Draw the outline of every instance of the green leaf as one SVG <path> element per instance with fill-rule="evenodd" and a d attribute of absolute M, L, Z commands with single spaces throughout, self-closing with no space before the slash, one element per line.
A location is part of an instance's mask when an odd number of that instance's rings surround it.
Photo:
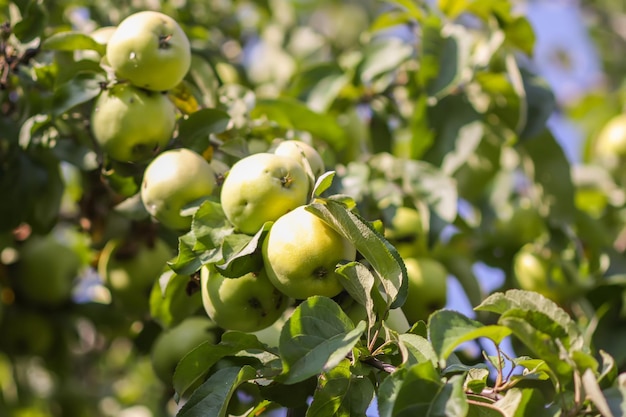
<path fill-rule="evenodd" d="M 215 373 L 193 393 L 189 399 L 183 406 L 176 415 L 178 417 L 204 417 L 208 416 L 223 417 L 227 417 L 227 408 L 231 397 L 239 385 L 256 377 L 256 371 L 253 367 L 247 366 L 242 367 L 229 367 L 219 370 Z"/>
<path fill-rule="evenodd" d="M 256 119 L 264 117 L 287 129 L 294 129 L 311 133 L 314 136 L 326 142 L 336 150 L 342 150 L 346 145 L 347 139 L 343 129 L 337 121 L 337 119 L 329 114 L 318 113 L 312 110 L 303 103 L 294 99 L 286 98 L 279 98 L 275 99 L 261 99 L 257 100 L 255 108 L 251 111 L 251 116 Z"/>
<path fill-rule="evenodd" d="M 199 152 L 203 152 L 209 145 L 209 135 L 224 132 L 228 127 L 230 120 L 230 116 L 224 111 L 212 108 L 205 108 L 194 112 L 179 121 L 179 134 L 178 138 L 183 146 L 190 148 Z"/>
<path fill-rule="evenodd" d="M 43 0 L 31 0 L 29 3 L 21 20 L 15 23 L 12 30 L 14 35 L 23 43 L 27 43 L 42 35 L 47 25 L 48 15 L 47 15 Z"/>
<path fill-rule="evenodd" d="M 102 86 L 106 81 L 105 75 L 101 73 L 91 72 L 80 72 L 70 80 L 56 88 L 54 92 L 52 104 L 52 112 L 54 116 L 59 116 L 67 112 L 76 106 L 90 101 L 96 98 L 102 92 Z"/>
<path fill-rule="evenodd" d="M 522 71 L 523 84 L 526 97 L 526 124 L 520 134 L 520 139 L 525 140 L 534 138 L 543 134 L 545 135 L 546 123 L 557 107 L 556 99 L 552 90 L 544 79 L 532 74 Z"/>
<path fill-rule="evenodd" d="M 347 239 L 354 244 L 358 252 L 362 254 L 375 270 L 387 295 L 387 301 L 391 309 L 398 307 L 405 303 L 408 281 L 406 268 L 396 249 L 379 233 L 375 231 L 371 225 L 355 213 L 348 210 L 340 203 L 330 200 L 309 205 L 305 208 L 320 217 Z"/>
<path fill-rule="evenodd" d="M 307 417 L 358 417 L 360 416 L 365 417 L 368 407 L 374 396 L 374 387 L 371 381 L 363 376 L 353 375 L 349 360 L 344 359 L 341 363 L 320 376 L 318 386 L 314 394 L 313 399 L 307 413 Z"/>
<path fill-rule="evenodd" d="M 252 350 L 265 351 L 266 348 L 254 335 L 240 332 L 230 331 L 223 334 L 220 344 L 215 344 L 208 342 L 203 343 L 195 348 L 181 359 L 176 368 L 173 378 L 173 387 L 180 397 L 186 397 L 190 389 L 194 387 L 208 375 L 210 368 L 214 365 L 221 359 L 227 356 L 233 356 L 244 350 Z"/>
<path fill-rule="evenodd" d="M 202 307 L 201 292 L 197 291 L 192 294 L 187 293 L 188 285 L 190 281 L 190 277 L 185 275 L 183 276 L 177 274 L 173 271 L 166 271 L 159 279 L 152 289 L 150 295 L 150 314 L 152 318 L 164 328 L 169 328 L 179 323 Z"/>
<path fill-rule="evenodd" d="M 532 179 L 536 184 L 542 203 L 546 205 L 549 211 L 549 218 L 559 224 L 574 222 L 576 208 L 574 201 L 575 189 L 573 183 L 570 164 L 561 146 L 549 132 L 545 131 L 541 136 L 521 142 L 520 149 L 526 162 L 531 168 Z"/>
<path fill-rule="evenodd" d="M 498 345 L 504 338 L 511 334 L 511 331 L 505 327 L 496 325 L 484 325 L 477 321 L 471 319 L 458 312 L 450 310 L 437 310 L 429 318 L 428 326 L 429 332 L 429 338 L 438 357 L 442 364 L 453 352 L 456 347 L 465 342 L 484 337 L 494 341 Z"/>
<path fill-rule="evenodd" d="M 427 416 L 433 402 L 443 386 L 438 372 L 432 362 L 426 361 L 414 365 L 409 368 L 401 368 L 384 379 L 378 391 L 378 405 L 379 417 L 398 417 Z"/>
<path fill-rule="evenodd" d="M 223 211 L 220 203 L 209 200 L 205 200 L 200 206 L 193 216 L 191 228 L 191 232 L 198 244 L 193 249 L 204 248 L 212 249 L 220 247 L 225 238 L 233 233 L 233 227 L 228 221 Z"/>
<path fill-rule="evenodd" d="M 557 304 L 543 296 L 535 292 L 514 289 L 510 289 L 504 293 L 499 292 L 491 295 L 478 306 L 474 309 L 478 311 L 487 311 L 501 315 L 505 317 L 521 317 L 540 330 L 554 337 L 567 337 L 569 341 L 568 345 L 573 350 L 578 350 L 583 348 L 584 342 L 581 331 L 571 317 L 561 308 Z M 528 314 L 523 316 L 518 312 L 540 313 L 535 315 Z"/>
<path fill-rule="evenodd" d="M 236 233 L 226 236 L 222 244 L 222 254 L 224 259 L 224 263 L 220 263 L 215 265 L 221 275 L 230 278 L 238 278 L 250 272 L 258 271 L 262 266 L 261 245 L 271 226 L 272 222 L 266 222 L 260 230 L 255 235 L 251 237 L 247 235 Z"/>
<path fill-rule="evenodd" d="M 367 313 L 368 327 L 372 326 L 376 320 L 374 309 L 374 301 L 372 297 L 372 291 L 375 287 L 376 278 L 366 266 L 358 262 L 352 262 L 339 266 L 335 271 L 342 277 L 341 282 L 345 289 L 352 298 L 365 307 Z"/>
<path fill-rule="evenodd" d="M 101 56 L 105 55 L 106 47 L 104 44 L 99 43 L 90 36 L 86 34 L 74 31 L 66 31 L 54 34 L 43 41 L 41 47 L 45 50 L 70 51 L 83 50 L 94 50 Z"/>
<path fill-rule="evenodd" d="M 614 386 L 603 391 L 603 393 L 608 403 L 612 413 L 615 416 L 622 416 L 626 415 L 626 373 L 622 373 Z"/>
<path fill-rule="evenodd" d="M 464 379 L 463 375 L 453 375 L 446 383 L 433 399 L 433 403 L 428 412 L 427 416 L 465 416 L 467 413 L 469 408 L 465 394 L 463 385 Z"/>
<path fill-rule="evenodd" d="M 334 179 L 336 174 L 335 171 L 328 171 L 319 176 L 316 181 L 315 186 L 314 184 L 312 195 L 318 197 L 323 193 L 330 188 Z"/>
<path fill-rule="evenodd" d="M 366 328 L 363 321 L 355 328 L 351 320 L 334 301 L 327 297 L 315 296 L 310 297 L 299 305 L 284 325 L 280 336 L 279 349 L 283 365 L 283 373 L 276 379 L 280 382 L 287 384 L 299 382 L 332 368 L 341 362 L 357 343 Z"/>
<path fill-rule="evenodd" d="M 431 343 L 425 337 L 415 334 L 405 333 L 398 336 L 398 343 L 403 356 L 403 362 L 408 367 L 412 366 L 412 365 L 426 361 L 430 361 L 434 366 L 438 366 L 438 357 Z"/>
<path fill-rule="evenodd" d="M 363 50 L 363 59 L 357 68 L 357 73 L 364 85 L 369 86 L 375 91 L 384 91 L 393 80 L 393 77 L 385 77 L 398 70 L 397 69 L 414 54 L 414 50 L 411 45 L 395 37 L 390 37 L 386 38 L 376 38 L 365 46 Z"/>

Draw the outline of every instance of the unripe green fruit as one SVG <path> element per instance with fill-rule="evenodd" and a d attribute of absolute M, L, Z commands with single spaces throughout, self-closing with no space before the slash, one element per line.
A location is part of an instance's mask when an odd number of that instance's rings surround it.
<path fill-rule="evenodd" d="M 265 267 L 270 281 L 282 292 L 290 297 L 297 299 L 305 299 L 314 295 L 333 297 L 339 294 L 343 289 L 339 276 L 335 271 L 337 264 L 343 261 L 354 261 L 356 256 L 356 249 L 351 243 L 320 218 L 301 206 L 279 218 L 272 226 L 262 246 L 262 250 Z"/>
<path fill-rule="evenodd" d="M 181 210 L 186 206 L 201 199 L 210 197 L 216 185 L 216 178 L 215 173 L 211 166 L 202 156 L 191 150 L 183 148 L 166 151 L 160 154 L 149 164 L 144 173 L 141 188 L 141 197 L 146 210 L 157 220 L 165 226 L 174 230 L 190 229 L 192 217 L 181 215 Z"/>
<path fill-rule="evenodd" d="M 108 241 L 101 253 L 98 264 L 98 271 L 108 287 L 115 291 L 124 292 L 142 290 L 151 287 L 163 272 L 167 262 L 172 259 L 174 254 L 172 250 L 162 239 L 156 238 L 151 243 L 141 239 L 128 238 L 128 240 L 116 239 Z"/>
<path fill-rule="evenodd" d="M 263 269 L 258 272 L 250 273 L 238 278 L 227 278 L 223 276 L 212 266 L 204 266 L 201 271 L 201 279 L 202 299 L 205 310 L 210 318 L 221 327 L 225 329 L 247 332 L 255 332 L 267 328 L 277 321 L 288 306 L 289 299 L 272 285 Z"/>
<path fill-rule="evenodd" d="M 95 102 L 91 116 L 91 128 L 95 140 L 106 154 L 112 159 L 124 162 L 138 162 L 147 160 L 167 144 L 171 138 L 176 124 L 176 111 L 173 104 L 165 94 L 145 91 L 127 84 L 117 84 L 102 92 Z"/>
<path fill-rule="evenodd" d="M 169 90 L 175 87 L 183 80 L 191 65 L 191 52 L 189 40 L 180 25 L 171 17 L 162 13 L 154 11 L 142 11 L 131 15 L 124 19 L 119 25 L 108 41 L 106 53 L 107 60 L 119 78 L 128 81 L 137 86 L 148 90 L 157 91 Z"/>
<path fill-rule="evenodd" d="M 159 379 L 166 384 L 171 385 L 174 372 L 177 365 L 184 356 L 203 342 L 216 343 L 215 324 L 208 317 L 198 316 L 192 316 L 187 318 L 175 326 L 162 332 L 157 338 L 152 346 L 151 355 L 152 366 Z"/>
<path fill-rule="evenodd" d="M 626 172 L 624 168 L 626 160 L 626 114 L 621 114 L 611 118 L 596 137 L 593 149 L 597 160 L 605 167 L 615 172 Z"/>
<path fill-rule="evenodd" d="M 447 272 L 444 266 L 437 260 L 430 258 L 408 258 L 404 260 L 407 269 L 408 281 L 408 292 L 406 300 L 402 307 L 402 309 L 409 323 L 412 324 L 420 320 L 427 321 L 431 313 L 445 306 L 447 299 Z"/>
<path fill-rule="evenodd" d="M 77 278 L 81 264 L 80 257 L 70 248 L 60 243 L 53 236 L 49 235 L 44 237 L 34 236 L 30 237 L 20 249 L 20 257 L 18 267 L 18 279 L 17 286 L 21 294 L 27 299 L 37 304 L 53 306 L 61 304 L 70 299 L 75 279 Z"/>
<path fill-rule="evenodd" d="M 423 232 L 422 221 L 419 213 L 415 208 L 402 206 L 396 208 L 395 212 L 389 224 L 385 229 L 385 237 L 389 239 L 404 240 L 413 240 Z"/>
<path fill-rule="evenodd" d="M 275 149 L 274 154 L 293 158 L 298 161 L 303 168 L 307 171 L 306 165 L 310 167 L 313 181 L 318 177 L 324 173 L 325 169 L 324 161 L 318 151 L 312 146 L 305 142 L 294 140 L 286 140 L 279 143 Z"/>
<path fill-rule="evenodd" d="M 298 161 L 292 158 L 268 153 L 257 153 L 246 157 L 238 161 L 232 166 L 223 183 L 220 196 L 222 207 L 227 218 L 240 232 L 251 235 L 257 232 L 265 222 L 274 221 L 284 214 L 307 202 L 309 190 L 309 178 Z"/>
<path fill-rule="evenodd" d="M 531 244 L 526 244 L 516 254 L 513 260 L 513 268 L 514 276 L 519 287 L 524 290 L 537 292 L 554 301 L 558 302 L 567 299 L 575 290 L 575 286 L 568 284 L 562 270 L 547 257 L 542 256 L 536 248 Z"/>

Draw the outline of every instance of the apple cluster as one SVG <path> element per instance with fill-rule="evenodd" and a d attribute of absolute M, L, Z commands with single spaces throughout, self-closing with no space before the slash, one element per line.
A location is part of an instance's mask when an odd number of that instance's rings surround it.
<path fill-rule="evenodd" d="M 182 28 L 172 17 L 156 11 L 141 11 L 128 16 L 111 32 L 106 44 L 106 54 L 102 63 L 111 69 L 114 81 L 96 98 L 91 117 L 91 130 L 96 143 L 108 157 L 115 161 L 128 162 L 139 162 L 148 160 L 165 147 L 172 137 L 176 126 L 176 108 L 165 93 L 178 85 L 186 75 L 191 65 L 191 53 L 190 42 Z"/>

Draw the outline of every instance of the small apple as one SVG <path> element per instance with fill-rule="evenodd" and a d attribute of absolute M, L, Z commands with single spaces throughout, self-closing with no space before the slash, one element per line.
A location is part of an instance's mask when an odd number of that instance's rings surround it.
<path fill-rule="evenodd" d="M 236 162 L 231 168 L 223 182 L 220 197 L 223 210 L 229 221 L 242 233 L 253 235 L 262 227 L 265 222 L 274 221 L 284 214 L 307 203 L 310 185 L 308 177 L 301 165 L 294 159 L 284 156 L 267 153 L 256 153 L 243 158 Z"/>
<path fill-rule="evenodd" d="M 176 123 L 176 111 L 173 104 L 165 94 L 145 91 L 128 84 L 117 84 L 99 94 L 95 102 L 91 116 L 91 129 L 95 140 L 105 153 L 112 159 L 123 162 L 137 162 L 144 161 L 150 158 L 168 143 L 172 137 Z"/>
<path fill-rule="evenodd" d="M 98 263 L 98 272 L 102 279 L 105 286 L 109 289 L 113 302 L 121 307 L 126 314 L 131 314 L 142 316 L 148 312 L 150 307 L 149 294 L 152 286 L 166 268 L 166 264 L 173 256 L 173 250 L 162 240 L 158 238 L 151 242 L 139 239 L 113 239 L 107 242 L 100 255 Z"/>
<path fill-rule="evenodd" d="M 559 266 L 551 260 L 549 255 L 543 253 L 532 244 L 525 244 L 515 255 L 513 261 L 513 273 L 519 288 L 524 290 L 537 292 L 554 301 L 559 302 L 568 298 L 575 290 L 574 285 L 568 284 L 567 280 Z"/>
<path fill-rule="evenodd" d="M 623 162 L 626 157 L 626 114 L 621 114 L 611 118 L 601 130 L 595 140 L 594 146 L 594 150 L 597 157 L 601 162 L 607 164 L 607 168 L 616 169 L 624 166 Z"/>
<path fill-rule="evenodd" d="M 201 199 L 210 197 L 216 185 L 216 175 L 210 164 L 200 154 L 185 148 L 167 150 L 160 154 L 149 164 L 144 173 L 141 188 L 141 196 L 143 204 L 151 216 L 170 229 L 177 230 L 190 229 L 192 217 L 181 215 L 181 210 L 186 206 Z"/>
<path fill-rule="evenodd" d="M 96 29 L 87 35 L 89 36 L 98 43 L 102 45 L 106 45 L 116 28 L 115 26 L 104 26 Z M 76 52 L 76 59 L 79 60 L 83 59 L 92 61 L 97 62 L 101 61 L 102 57 L 99 53 L 94 50 L 80 50 Z"/>
<path fill-rule="evenodd" d="M 207 317 L 203 316 L 190 316 L 175 326 L 165 330 L 157 336 L 151 349 L 151 360 L 153 369 L 158 378 L 167 385 L 171 385 L 174 372 L 179 362 L 186 354 L 199 345 L 204 342 L 216 343 L 217 339 L 215 331 L 217 326 Z"/>
<path fill-rule="evenodd" d="M 107 60 L 119 79 L 127 80 L 134 85 L 152 91 L 165 91 L 176 87 L 183 79 L 189 70 L 191 63 L 191 52 L 189 40 L 182 28 L 172 17 L 156 11 L 142 11 L 130 15 L 120 22 L 117 28 L 108 41 L 106 53 Z M 155 120 L 149 119 L 151 123 Z"/>
<path fill-rule="evenodd" d="M 402 206 L 398 206 L 395 210 L 389 222 L 385 228 L 385 237 L 389 239 L 400 240 L 415 240 L 423 231 L 422 220 L 418 210 L 412 207 Z"/>
<path fill-rule="evenodd" d="M 270 282 L 264 269 L 246 274 L 238 278 L 227 278 L 223 276 L 211 265 L 205 265 L 201 271 L 201 286 L 203 306 L 209 317 L 222 328 L 230 330 L 236 330 L 246 332 L 255 332 L 269 327 L 279 319 L 288 306 L 289 299 L 277 289 Z"/>
<path fill-rule="evenodd" d="M 312 146 L 305 142 L 297 140 L 284 140 L 278 144 L 273 153 L 277 155 L 282 155 L 296 159 L 305 170 L 307 172 L 311 171 L 312 179 L 313 182 L 321 175 L 325 172 L 325 164 L 319 152 Z"/>
<path fill-rule="evenodd" d="M 408 292 L 406 300 L 402 307 L 404 313 L 409 324 L 411 325 L 420 320 L 427 321 L 430 314 L 439 309 L 444 308 L 447 300 L 447 272 L 444 266 L 438 261 L 431 258 L 421 257 L 419 258 L 408 258 L 404 259 L 407 270 L 408 280 Z"/>
<path fill-rule="evenodd" d="M 339 294 L 343 289 L 340 279 L 335 271 L 337 264 L 343 261 L 355 261 L 356 251 L 354 245 L 342 236 L 329 225 L 317 216 L 306 210 L 304 206 L 300 206 L 279 218 L 272 226 L 262 245 L 262 251 L 265 267 L 270 281 L 283 293 L 294 299 L 303 299 L 315 295 L 333 297 Z"/>
<path fill-rule="evenodd" d="M 53 306 L 59 305 L 70 299 L 74 283 L 78 275 L 82 263 L 79 255 L 69 247 L 61 243 L 52 235 L 45 236 L 31 236 L 19 250 L 20 257 L 18 262 L 18 280 L 16 285 L 20 293 L 27 299 L 37 304 Z"/>

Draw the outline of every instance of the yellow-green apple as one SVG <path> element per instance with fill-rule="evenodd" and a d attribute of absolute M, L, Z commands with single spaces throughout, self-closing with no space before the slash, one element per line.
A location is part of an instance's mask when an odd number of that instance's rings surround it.
<path fill-rule="evenodd" d="M 268 153 L 257 153 L 245 157 L 233 164 L 222 185 L 220 196 L 222 207 L 227 218 L 240 232 L 247 234 L 255 234 L 267 221 L 274 221 L 284 214 L 307 203 L 309 191 L 309 178 L 297 160 L 289 157 Z"/>
<path fill-rule="evenodd" d="M 575 285 L 569 285 L 563 271 L 556 263 L 552 261 L 550 255 L 543 253 L 541 249 L 537 248 L 532 244 L 525 244 L 515 255 L 513 261 L 513 271 L 515 279 L 519 287 L 524 290 L 537 292 L 554 301 L 559 302 L 565 299 L 575 291 Z"/>
<path fill-rule="evenodd" d="M 203 306 L 207 314 L 216 324 L 225 329 L 247 332 L 254 332 L 267 328 L 279 319 L 289 304 L 289 298 L 283 294 L 270 282 L 264 269 L 257 272 L 251 272 L 237 278 L 226 278 L 217 271 L 214 265 L 204 265 L 201 271 L 201 286 Z"/>
<path fill-rule="evenodd" d="M 148 160 L 169 142 L 172 137 L 176 123 L 176 110 L 173 104 L 166 95 L 156 92 L 151 92 L 121 83 L 104 90 L 97 98 L 94 104 L 91 116 L 91 129 L 95 140 L 101 148 L 111 159 L 124 162 L 138 162 Z"/>
<path fill-rule="evenodd" d="M 278 218 L 272 226 L 262 245 L 262 251 L 265 267 L 270 281 L 282 292 L 294 299 L 303 299 L 315 295 L 333 297 L 339 294 L 343 289 L 339 276 L 335 271 L 337 264 L 343 261 L 354 261 L 356 256 L 356 250 L 353 244 L 342 236 L 323 220 L 314 214 L 306 210 L 303 205 Z"/>
<path fill-rule="evenodd" d="M 420 320 L 427 321 L 431 313 L 445 306 L 447 299 L 447 271 L 443 265 L 435 259 L 424 257 L 419 258 L 408 258 L 404 259 L 407 271 L 408 279 L 408 292 L 406 300 L 402 307 L 404 313 L 410 325 Z"/>
<path fill-rule="evenodd" d="M 310 171 L 311 178 L 313 182 L 322 174 L 325 172 L 325 164 L 319 152 L 311 145 L 305 142 L 297 140 L 284 140 L 278 144 L 274 150 L 274 154 L 290 157 L 295 159 L 300 163 L 307 173 Z"/>
<path fill-rule="evenodd" d="M 119 79 L 126 80 L 135 85 L 144 89 L 155 91 L 165 91 L 176 87 L 184 78 L 189 70 L 191 63 L 191 52 L 189 39 L 177 21 L 171 17 L 163 13 L 155 11 L 142 11 L 130 15 L 120 22 L 117 28 L 108 41 L 106 52 L 106 56 L 108 63 L 113 69 Z"/>
<path fill-rule="evenodd" d="M 165 330 L 157 336 L 151 349 L 151 361 L 153 369 L 160 380 L 166 384 L 171 385 L 173 376 L 177 365 L 184 356 L 203 342 L 216 343 L 216 325 L 207 316 L 190 316 L 175 326 Z"/>
<path fill-rule="evenodd" d="M 52 306 L 61 304 L 70 299 L 74 283 L 79 273 L 82 263 L 80 257 L 74 250 L 58 241 L 52 234 L 45 236 L 32 236 L 24 242 L 19 251 L 18 276 L 17 286 L 20 292 L 26 299 L 39 304 Z"/>
<path fill-rule="evenodd" d="M 216 175 L 210 164 L 199 154 L 189 149 L 181 148 L 166 151 L 156 156 L 147 167 L 144 173 L 141 188 L 141 199 L 146 209 L 151 216 L 170 229 L 177 230 L 188 229 L 191 225 L 192 217 L 188 215 L 184 216 L 180 213 L 184 207 L 202 199 L 207 198 L 211 195 L 216 185 Z"/>

